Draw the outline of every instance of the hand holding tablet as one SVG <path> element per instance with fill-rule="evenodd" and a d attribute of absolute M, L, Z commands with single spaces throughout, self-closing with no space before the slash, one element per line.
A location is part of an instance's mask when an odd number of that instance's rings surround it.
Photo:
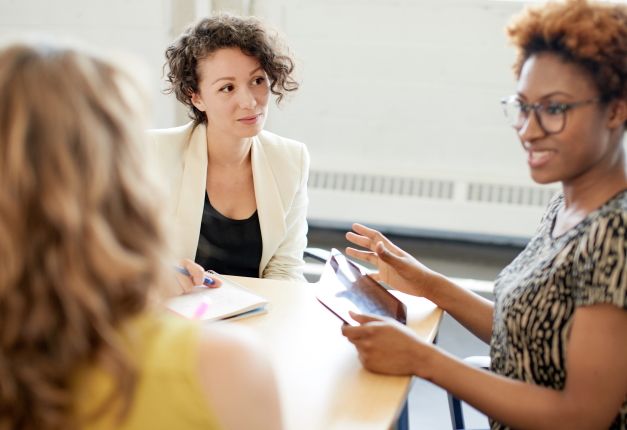
<path fill-rule="evenodd" d="M 331 256 L 327 262 L 320 280 L 317 284 L 317 299 L 330 311 L 347 324 L 355 326 L 360 324 L 350 316 L 350 311 L 361 314 L 369 314 L 390 317 L 406 325 L 407 315 L 406 306 L 384 287 L 367 274 L 358 266 L 349 260 L 336 249 L 332 249 Z"/>

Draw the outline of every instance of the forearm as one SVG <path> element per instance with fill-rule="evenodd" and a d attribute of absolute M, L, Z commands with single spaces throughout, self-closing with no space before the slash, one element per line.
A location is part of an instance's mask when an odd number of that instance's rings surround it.
<path fill-rule="evenodd" d="M 418 376 L 422 376 L 445 389 L 495 420 L 517 429 L 576 429 L 599 428 L 599 423 L 590 422 L 589 404 L 580 404 L 569 397 L 567 393 L 511 379 L 469 366 L 458 359 L 438 350 L 434 350 L 432 365 L 416 369 Z"/>
<path fill-rule="evenodd" d="M 447 278 L 435 273 L 428 298 L 449 314 L 476 336 L 485 342 L 489 344 L 492 332 L 493 306 L 492 302 L 454 283 Z"/>
<path fill-rule="evenodd" d="M 305 265 L 303 255 L 307 242 L 307 225 L 305 217 L 306 207 L 296 210 L 297 213 L 290 213 L 287 219 L 288 228 L 283 240 L 263 271 L 262 278 L 285 279 L 300 281 L 306 281 L 303 273 Z"/>
<path fill-rule="evenodd" d="M 303 282 L 306 282 L 303 272 L 304 272 L 304 261 L 297 259 L 299 258 L 292 257 L 274 256 L 269 262 L 263 272 L 262 277 L 266 279 L 287 280 Z"/>

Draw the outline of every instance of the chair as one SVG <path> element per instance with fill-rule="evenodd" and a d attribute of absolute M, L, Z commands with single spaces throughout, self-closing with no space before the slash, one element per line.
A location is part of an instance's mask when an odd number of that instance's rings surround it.
<path fill-rule="evenodd" d="M 319 248 L 308 247 L 304 251 L 303 257 L 305 261 L 304 275 L 307 281 L 312 283 L 318 281 L 323 271 L 324 264 L 330 255 L 330 251 Z"/>
<path fill-rule="evenodd" d="M 327 261 L 331 254 L 330 251 L 319 248 L 307 247 L 304 251 L 304 257 L 312 259 L 323 263 Z"/>
<path fill-rule="evenodd" d="M 304 272 L 305 278 L 310 282 L 315 282 L 321 277 L 323 265 L 331 256 L 331 252 L 328 250 L 312 247 L 305 248 L 303 256 L 306 261 L 306 264 Z M 373 272 L 372 270 L 352 260 L 351 261 L 365 273 Z M 313 264 L 307 263 L 307 259 L 313 262 Z"/>
<path fill-rule="evenodd" d="M 465 426 L 462 408 L 462 402 L 450 393 L 448 393 L 449 410 L 451 418 L 452 428 L 454 430 L 464 430 Z M 490 356 L 471 356 L 464 359 L 464 362 L 478 368 L 489 369 L 490 365 Z"/>

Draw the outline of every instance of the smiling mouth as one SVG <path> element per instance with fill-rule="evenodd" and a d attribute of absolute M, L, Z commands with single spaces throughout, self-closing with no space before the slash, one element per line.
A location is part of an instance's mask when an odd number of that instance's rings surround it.
<path fill-rule="evenodd" d="M 539 167 L 543 165 L 551 159 L 556 151 L 550 150 L 528 150 L 528 162 L 531 167 Z"/>

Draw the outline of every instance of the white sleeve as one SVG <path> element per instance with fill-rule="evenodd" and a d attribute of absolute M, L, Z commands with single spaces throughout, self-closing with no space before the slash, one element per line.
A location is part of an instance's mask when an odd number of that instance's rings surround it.
<path fill-rule="evenodd" d="M 308 229 L 307 220 L 308 199 L 307 186 L 309 171 L 309 154 L 305 145 L 302 145 L 301 158 L 301 172 L 299 185 L 291 206 L 287 209 L 285 217 L 286 227 L 286 235 L 276 251 L 269 261 L 263 272 L 263 278 L 282 279 L 305 281 L 303 273 L 304 265 L 303 254 L 304 250 L 307 245 L 307 233 Z"/>

